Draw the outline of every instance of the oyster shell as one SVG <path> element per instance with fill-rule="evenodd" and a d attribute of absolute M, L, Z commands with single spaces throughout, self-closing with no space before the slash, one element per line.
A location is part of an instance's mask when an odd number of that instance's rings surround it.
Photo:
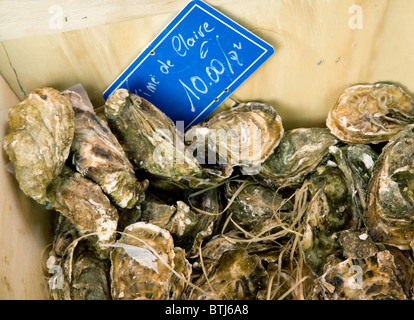
<path fill-rule="evenodd" d="M 54 275 L 49 280 L 49 287 L 52 300 L 110 300 L 109 267 L 108 261 L 100 259 L 94 251 L 90 250 L 84 242 L 80 242 L 75 249 L 73 255 L 68 254 L 58 259 L 52 255 L 49 257 L 49 268 L 56 271 Z M 50 265 L 52 260 L 56 264 Z"/>
<path fill-rule="evenodd" d="M 179 249 L 175 251 L 173 239 L 171 235 L 168 231 L 150 223 L 138 222 L 127 227 L 124 233 L 117 243 L 120 247 L 115 247 L 111 253 L 111 290 L 113 299 L 118 300 L 147 299 L 162 300 L 181 296 L 184 285 L 170 269 L 176 270 L 181 277 L 185 279 L 189 277 L 189 266 L 182 261 L 176 267 L 174 261 L 176 252 L 180 259 L 183 258 L 183 252 Z M 136 255 L 132 256 L 123 248 L 131 248 L 140 250 Z M 158 254 L 154 256 L 153 250 Z"/>
<path fill-rule="evenodd" d="M 402 286 L 398 280 L 396 267 L 393 255 L 388 251 L 381 251 L 370 257 L 363 259 L 350 258 L 333 266 L 328 267 L 325 273 L 316 280 L 312 295 L 312 300 L 403 300 L 407 299 Z"/>
<path fill-rule="evenodd" d="M 146 100 L 123 89 L 118 89 L 108 98 L 105 104 L 105 115 L 112 131 L 118 139 L 136 170 L 143 170 L 150 175 L 151 183 L 160 188 L 169 188 L 169 183 L 179 188 L 197 187 L 199 181 L 192 177 L 203 177 L 202 169 L 196 159 L 189 153 L 172 121 L 156 107 Z"/>
<path fill-rule="evenodd" d="M 133 167 L 119 143 L 110 130 L 108 126 L 101 118 L 97 117 L 93 109 L 84 103 L 80 95 L 75 92 L 66 90 L 62 94 L 71 102 L 75 115 L 75 132 L 73 142 L 71 148 L 73 155 L 72 161 L 76 168 L 82 175 L 91 179 L 97 183 L 116 205 L 122 208 L 131 208 L 138 204 L 143 200 L 144 192 L 148 185 L 148 181 L 140 182 L 136 179 Z"/>
<path fill-rule="evenodd" d="M 74 225 L 81 235 L 98 232 L 98 235 L 93 235 L 88 238 L 94 245 L 101 257 L 104 258 L 108 256 L 110 249 L 105 245 L 115 241 L 118 218 L 118 213 L 100 187 L 89 179 L 85 178 L 79 173 L 64 165 L 59 176 L 54 179 L 50 184 L 47 190 L 47 197 L 48 205 L 63 215 Z"/>
<path fill-rule="evenodd" d="M 328 151 L 330 147 L 337 144 L 340 141 L 325 128 L 300 128 L 290 130 L 286 132 L 275 150 L 262 165 L 258 174 L 254 176 L 255 180 L 264 185 L 270 187 L 276 187 L 288 184 L 300 184 L 305 179 L 306 175 L 315 169 L 318 165 L 329 157 Z"/>
<path fill-rule="evenodd" d="M 218 260 L 214 262 L 207 274 L 199 278 L 194 284 L 204 291 L 191 288 L 188 299 L 195 300 L 215 299 L 234 300 L 242 300 L 255 299 L 258 292 L 266 286 L 268 278 L 268 274 L 262 265 L 260 258 L 256 255 L 248 255 L 245 249 L 238 250 L 228 250 L 223 253 Z"/>
<path fill-rule="evenodd" d="M 240 183 L 236 182 L 228 182 L 226 192 L 229 199 L 237 192 L 237 196 L 229 207 L 228 212 L 235 224 L 247 231 L 256 235 L 265 230 L 270 231 L 273 227 L 278 227 L 282 221 L 288 225 L 291 219 L 289 210 L 292 207 L 287 203 L 282 203 L 283 199 L 281 195 L 273 190 L 264 187 L 256 183 L 249 183 L 244 186 Z M 278 219 L 274 216 L 278 213 Z"/>
<path fill-rule="evenodd" d="M 63 215 L 58 213 L 56 221 L 56 226 L 54 230 L 53 247 L 54 255 L 60 257 L 64 256 L 70 244 L 78 238 L 80 237 L 79 231 L 75 227 L 72 222 Z"/>
<path fill-rule="evenodd" d="M 320 275 L 327 257 L 340 249 L 337 241 L 338 231 L 361 228 L 363 212 L 366 207 L 366 189 L 373 172 L 373 168 L 378 156 L 368 145 L 346 145 L 341 147 L 335 146 L 330 147 L 331 160 L 320 166 L 310 176 L 309 181 L 316 187 L 315 196 L 309 205 L 304 222 L 305 232 L 301 243 L 305 254 L 305 261 L 315 274 Z"/>
<path fill-rule="evenodd" d="M 374 168 L 374 172 L 368 188 L 368 203 L 367 208 L 364 214 L 364 221 L 369 230 L 374 241 L 393 245 L 403 250 L 410 249 L 414 249 L 414 155 L 414 125 L 408 125 L 384 147 Z"/>
<path fill-rule="evenodd" d="M 338 233 L 338 241 L 342 249 L 342 255 L 346 258 L 367 258 L 373 255 L 379 251 L 377 247 L 372 239 L 368 234 L 368 230 L 364 229 L 358 230 L 345 230 Z"/>
<path fill-rule="evenodd" d="M 173 237 L 174 243 L 181 246 L 185 246 L 192 239 L 192 235 L 196 232 L 194 230 L 198 222 L 198 217 L 184 201 L 177 201 L 175 205 L 169 205 L 150 202 L 145 203 L 145 208 L 143 212 L 142 221 L 150 223 L 158 226 L 169 231 Z"/>
<path fill-rule="evenodd" d="M 341 170 L 335 168 L 324 166 L 320 166 L 310 180 L 316 187 L 316 195 L 311 202 L 305 216 L 304 223 L 304 235 L 301 242 L 306 264 L 310 267 L 315 274 L 320 274 L 328 256 L 339 250 L 338 244 L 336 240 L 336 232 L 356 227 L 352 197 L 352 193 Z"/>
<path fill-rule="evenodd" d="M 284 131 L 281 118 L 273 107 L 267 104 L 255 102 L 241 103 L 229 110 L 223 111 L 212 117 L 211 119 L 193 127 L 188 130 L 185 135 L 185 142 L 191 142 L 190 149 L 198 153 L 205 154 L 208 149 L 208 164 L 217 163 L 226 165 L 230 167 L 240 166 L 248 174 L 250 169 L 254 171 L 262 164 L 278 145 L 283 135 Z M 197 141 L 192 142 L 195 136 Z"/>
<path fill-rule="evenodd" d="M 22 191 L 27 195 L 41 204 L 45 204 L 46 189 L 49 184 L 59 173 L 69 154 L 74 134 L 74 112 L 69 101 L 55 89 L 46 87 L 32 91 L 21 103 L 11 107 L 8 116 L 10 131 L 4 139 L 4 148 L 14 168 L 16 178 Z"/>
<path fill-rule="evenodd" d="M 395 135 L 408 124 L 414 122 L 414 102 L 413 98 L 406 94 L 399 86 L 390 84 L 380 83 L 369 85 L 359 85 L 353 86 L 345 90 L 329 113 L 326 122 L 327 125 L 333 134 L 343 141 L 349 143 L 358 143 L 362 144 L 383 142 L 388 140 Z"/>

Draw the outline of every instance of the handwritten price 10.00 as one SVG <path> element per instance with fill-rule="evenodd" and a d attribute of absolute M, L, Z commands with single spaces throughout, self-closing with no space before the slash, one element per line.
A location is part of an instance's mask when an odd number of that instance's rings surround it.
<path fill-rule="evenodd" d="M 219 40 L 219 36 L 217 34 L 216 40 L 225 60 L 224 62 L 214 58 L 210 60 L 210 65 L 205 68 L 206 76 L 213 82 L 209 82 L 210 86 L 211 84 L 220 82 L 220 77 L 227 69 L 232 74 L 234 74 L 233 65 L 231 65 L 235 63 L 239 66 L 243 65 L 239 60 L 236 50 L 242 50 L 241 43 L 237 44 L 232 44 L 234 49 L 227 53 L 223 49 L 221 45 Z M 189 78 L 191 85 L 188 85 L 180 79 L 179 80 L 188 97 L 191 107 L 191 111 L 195 112 L 196 110 L 193 103 L 193 98 L 200 100 L 199 94 L 204 94 L 208 93 L 209 88 L 206 83 L 201 77 L 197 76 L 193 76 Z M 217 97 L 215 101 L 219 101 Z M 204 55 L 203 59 L 206 57 Z"/>

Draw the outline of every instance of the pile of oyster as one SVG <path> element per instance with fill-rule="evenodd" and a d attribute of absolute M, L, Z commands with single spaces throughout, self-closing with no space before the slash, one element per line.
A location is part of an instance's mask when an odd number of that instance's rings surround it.
<path fill-rule="evenodd" d="M 48 287 L 52 300 L 101 299 L 217 299 L 327 299 L 414 299 L 414 100 L 396 85 L 380 83 L 349 87 L 340 97 L 328 114 L 325 128 L 300 128 L 284 131 L 281 118 L 273 106 L 259 102 L 238 103 L 184 132 L 179 131 L 172 121 L 149 101 L 124 89 L 118 89 L 109 97 L 102 108 L 95 109 L 76 92 L 42 88 L 32 92 L 20 103 L 9 109 L 9 132 L 4 141 L 4 146 L 20 188 L 26 195 L 55 213 L 54 239 L 45 264 L 49 272 Z"/>

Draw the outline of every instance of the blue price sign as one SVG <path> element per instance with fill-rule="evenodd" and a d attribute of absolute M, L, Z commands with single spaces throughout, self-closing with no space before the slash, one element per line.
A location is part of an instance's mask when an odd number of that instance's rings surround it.
<path fill-rule="evenodd" d="M 200 0 L 189 1 L 185 7 L 104 92 L 105 101 L 112 92 L 119 88 L 124 88 L 145 98 L 161 110 L 174 121 L 184 121 L 185 129 L 202 121 L 239 86 L 268 58 L 274 53 L 273 47 L 252 33 Z"/>

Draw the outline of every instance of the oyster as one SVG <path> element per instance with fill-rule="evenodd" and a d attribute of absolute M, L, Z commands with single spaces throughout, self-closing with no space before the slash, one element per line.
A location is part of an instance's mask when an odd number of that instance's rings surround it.
<path fill-rule="evenodd" d="M 306 175 L 315 169 L 318 165 L 329 157 L 328 151 L 331 146 L 336 145 L 339 141 L 336 137 L 331 134 L 327 128 L 300 128 L 290 130 L 286 132 L 275 150 L 262 165 L 258 174 L 254 176 L 255 180 L 264 185 L 270 187 L 276 187 L 288 184 L 300 184 L 305 179 Z"/>
<path fill-rule="evenodd" d="M 382 251 L 364 259 L 350 258 L 335 265 L 328 267 L 325 273 L 315 281 L 315 285 L 312 294 L 312 300 L 403 300 L 407 299 L 402 286 L 399 281 L 393 255 L 388 251 Z"/>
<path fill-rule="evenodd" d="M 105 245 L 115 241 L 118 218 L 118 213 L 100 187 L 89 179 L 85 178 L 79 173 L 64 165 L 59 176 L 54 179 L 50 184 L 47 190 L 47 196 L 48 206 L 59 212 L 67 218 L 76 228 L 82 236 L 91 233 L 98 233 L 87 238 L 94 244 L 99 255 L 104 258 L 108 256 L 110 249 Z"/>
<path fill-rule="evenodd" d="M 90 250 L 84 242 L 80 242 L 74 250 L 73 255 L 67 254 L 59 259 L 51 255 L 48 261 L 49 270 L 57 271 L 53 275 L 49 280 L 49 287 L 52 300 L 110 300 L 109 267 L 108 262 L 99 258 L 94 251 Z"/>
<path fill-rule="evenodd" d="M 370 85 L 359 85 L 351 87 L 345 90 L 329 113 L 326 122 L 327 125 L 333 134 L 343 141 L 349 143 L 358 143 L 362 144 L 383 142 L 388 140 L 402 130 L 406 125 L 414 122 L 414 100 L 396 85 L 381 83 Z"/>
<path fill-rule="evenodd" d="M 210 299 L 241 300 L 255 299 L 259 291 L 265 288 L 268 279 L 268 275 L 261 263 L 260 258 L 256 255 L 248 255 L 245 249 L 228 250 L 223 253 L 218 260 L 215 261 L 206 275 L 202 275 L 194 284 L 202 290 L 191 288 L 187 299 L 198 300 Z"/>
<path fill-rule="evenodd" d="M 320 165 L 310 176 L 309 181 L 316 187 L 315 195 L 308 208 L 304 222 L 305 232 L 301 243 L 305 254 L 305 261 L 315 274 L 320 275 L 327 257 L 340 249 L 337 241 L 338 231 L 361 228 L 363 212 L 366 207 L 366 189 L 373 172 L 373 168 L 378 156 L 368 145 L 346 145 L 341 147 L 331 146 L 328 150 L 332 157 L 326 164 Z"/>
<path fill-rule="evenodd" d="M 171 235 L 168 231 L 150 223 L 138 222 L 127 227 L 124 233 L 114 246 L 115 247 L 111 253 L 111 290 L 113 299 L 119 300 L 148 299 L 161 300 L 180 297 L 184 288 L 184 283 L 177 279 L 177 275 L 171 270 L 175 270 L 182 280 L 189 278 L 189 266 L 186 262 L 182 261 L 175 267 L 175 253 L 182 259 L 184 253 L 179 249 L 175 251 L 173 239 Z"/>
<path fill-rule="evenodd" d="M 68 248 L 76 239 L 80 237 L 79 231 L 76 228 L 73 223 L 62 214 L 58 213 L 57 218 L 56 225 L 54 231 L 53 247 L 54 255 L 60 257 L 64 256 Z"/>
<path fill-rule="evenodd" d="M 22 191 L 27 195 L 41 204 L 45 204 L 46 189 L 49 184 L 59 173 L 69 154 L 74 134 L 74 112 L 69 101 L 55 89 L 46 87 L 32 91 L 21 103 L 10 108 L 8 116 L 10 131 L 4 139 L 4 148 L 14 168 L 16 178 Z"/>
<path fill-rule="evenodd" d="M 237 196 L 231 204 L 228 210 L 232 220 L 235 224 L 247 231 L 257 235 L 265 230 L 269 231 L 278 226 L 283 222 L 289 225 L 291 207 L 288 203 L 284 203 L 282 196 L 274 191 L 256 183 L 250 183 L 243 185 L 237 182 L 228 182 L 226 192 L 229 199 L 238 192 Z"/>
<path fill-rule="evenodd" d="M 179 300 L 183 298 L 187 287 L 187 283 L 191 281 L 190 277 L 192 274 L 192 266 L 188 261 L 185 256 L 186 255 L 185 250 L 179 247 L 174 247 L 174 270 L 181 276 L 179 277 L 174 274 L 171 279 L 170 286 L 169 300 Z"/>
<path fill-rule="evenodd" d="M 189 129 L 184 136 L 187 143 L 191 142 L 190 149 L 197 152 L 198 157 L 205 161 L 200 154 L 205 156 L 207 149 L 208 155 L 208 164 L 224 164 L 230 167 L 240 166 L 246 174 L 255 173 L 258 167 L 262 164 L 278 145 L 283 135 L 284 131 L 281 118 L 273 107 L 267 104 L 254 102 L 240 104 L 229 110 L 223 111 L 214 116 L 209 120 L 204 122 Z"/>
<path fill-rule="evenodd" d="M 194 229 L 197 225 L 198 221 L 198 217 L 184 201 L 177 201 L 175 205 L 169 205 L 150 202 L 145 203 L 145 208 L 141 219 L 145 222 L 151 223 L 169 231 L 173 237 L 175 244 L 183 246 L 187 244 L 192 238 L 192 234 L 195 233 Z"/>
<path fill-rule="evenodd" d="M 108 126 L 101 118 L 97 117 L 92 107 L 85 104 L 80 95 L 75 92 L 66 90 L 61 94 L 67 97 L 71 104 L 75 113 L 75 132 L 73 142 L 71 148 L 73 155 L 72 161 L 78 171 L 84 176 L 91 179 L 97 183 L 116 205 L 122 208 L 131 208 L 141 202 L 145 191 L 148 185 L 148 180 L 141 183 L 137 181 L 133 167 L 119 143 L 110 130 Z"/>
<path fill-rule="evenodd" d="M 368 203 L 367 208 L 364 214 L 364 221 L 374 241 L 393 245 L 403 250 L 414 249 L 414 159 L 413 155 L 414 151 L 414 125 L 408 125 L 384 147 L 374 168 L 374 172 L 368 188 Z"/>
<path fill-rule="evenodd" d="M 301 244 L 304 254 L 306 264 L 310 267 L 315 274 L 320 274 L 328 256 L 339 250 L 338 244 L 336 240 L 336 232 L 356 227 L 356 218 L 354 214 L 354 207 L 352 201 L 352 193 L 348 186 L 343 173 L 339 169 L 325 166 L 320 166 L 311 178 L 312 183 L 316 186 L 316 194 L 310 204 L 305 216 L 304 225 L 304 235 Z"/>
<path fill-rule="evenodd" d="M 143 170 L 150 175 L 151 183 L 161 188 L 169 188 L 170 183 L 177 188 L 197 187 L 199 181 L 192 177 L 203 177 L 202 169 L 196 159 L 189 153 L 172 121 L 156 107 L 146 100 L 123 89 L 118 89 L 108 98 L 105 104 L 105 115 L 112 131 L 118 139 L 136 170 Z"/>

